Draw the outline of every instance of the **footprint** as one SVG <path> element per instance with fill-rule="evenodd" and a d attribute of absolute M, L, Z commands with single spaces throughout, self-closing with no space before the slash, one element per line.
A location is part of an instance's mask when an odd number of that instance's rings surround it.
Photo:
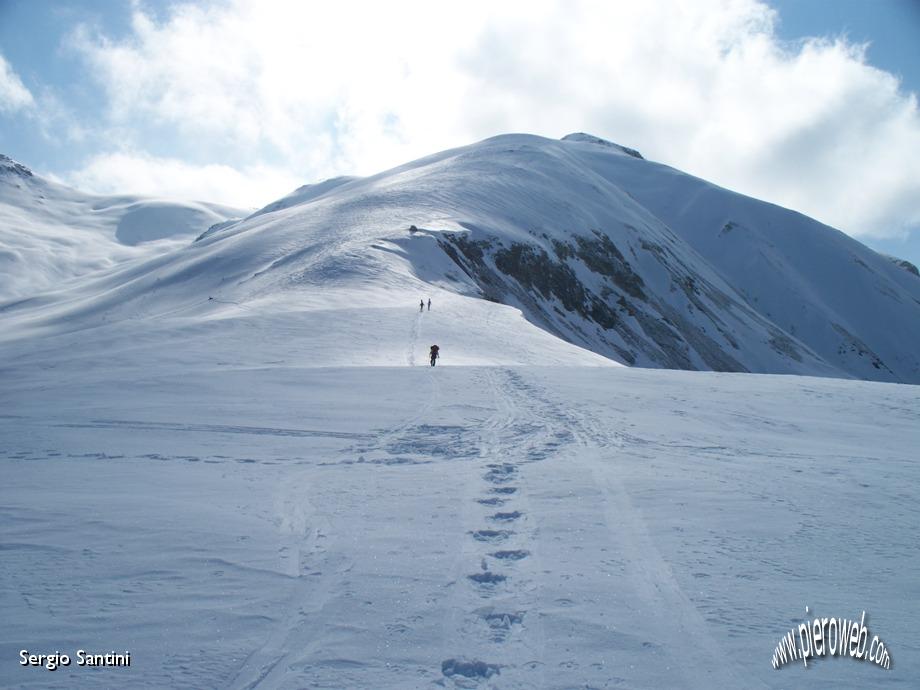
<path fill-rule="evenodd" d="M 501 551 L 492 552 L 490 555 L 495 558 L 503 560 L 520 560 L 529 556 L 531 552 L 524 550 L 499 550 Z"/>
<path fill-rule="evenodd" d="M 519 519 L 523 514 L 519 511 L 512 511 L 510 512 L 497 512 L 488 518 L 495 521 L 511 521 Z"/>
<path fill-rule="evenodd" d="M 506 483 L 512 480 L 513 476 L 517 470 L 514 465 L 505 463 L 501 464 L 492 464 L 487 466 L 491 469 L 484 475 L 484 480 L 497 484 Z"/>
<path fill-rule="evenodd" d="M 496 494 L 504 494 L 508 495 L 513 494 L 517 491 L 517 487 L 494 487 L 489 491 Z"/>
<path fill-rule="evenodd" d="M 479 584 L 486 585 L 493 585 L 504 581 L 508 578 L 504 575 L 503 575 L 489 571 L 477 573 L 468 576 L 468 578 Z"/>
<path fill-rule="evenodd" d="M 488 624 L 491 628 L 495 629 L 510 630 L 512 625 L 523 623 L 524 612 L 499 612 L 489 611 L 491 612 L 481 614 L 481 616 Z"/>
<path fill-rule="evenodd" d="M 502 541 L 508 538 L 513 532 L 506 530 L 487 530 L 478 530 L 471 533 L 474 538 L 479 541 L 488 542 Z"/>
<path fill-rule="evenodd" d="M 523 612 L 500 612 L 488 609 L 476 611 L 489 628 L 490 632 L 489 636 L 492 642 L 502 643 L 506 641 L 511 633 L 514 625 L 522 625 L 524 614 Z"/>
<path fill-rule="evenodd" d="M 449 677 L 456 675 L 462 676 L 468 678 L 489 678 L 500 673 L 500 667 L 496 664 L 492 664 L 477 660 L 468 660 L 451 658 L 442 662 L 442 675 Z"/>
<path fill-rule="evenodd" d="M 484 505 L 503 505 L 507 500 L 507 499 L 496 497 L 491 497 L 493 498 L 480 499 L 479 498 L 477 502 Z"/>

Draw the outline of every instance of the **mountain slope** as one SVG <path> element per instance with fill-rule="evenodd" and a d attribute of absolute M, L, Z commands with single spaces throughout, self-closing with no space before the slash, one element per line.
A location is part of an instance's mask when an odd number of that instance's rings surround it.
<path fill-rule="evenodd" d="M 628 193 L 674 230 L 726 278 L 760 314 L 805 343 L 828 362 L 859 378 L 917 382 L 920 375 L 920 356 L 914 344 L 920 337 L 920 279 L 900 262 L 877 253 L 839 231 L 793 211 L 737 194 L 660 164 L 609 156 L 585 146 L 582 159 L 596 172 Z"/>
<path fill-rule="evenodd" d="M 556 141 L 528 135 L 505 135 L 427 157 L 368 178 L 339 178 L 301 189 L 241 221 L 214 228 L 180 250 L 105 275 L 30 312 L 9 315 L 41 330 L 80 327 L 142 313 L 214 322 L 215 317 L 250 318 L 255 310 L 262 314 L 314 313 L 338 304 L 398 308 L 429 294 L 456 302 L 458 318 L 483 321 L 496 301 L 517 308 L 530 323 L 575 345 L 626 364 L 668 368 L 810 374 L 911 382 L 920 381 L 920 364 L 910 344 L 920 336 L 920 280 L 846 236 L 792 212 L 723 190 L 642 158 L 638 152 L 583 134 Z M 487 344 L 466 338 L 453 352 L 463 361 L 489 362 Z M 370 338 L 376 351 L 402 347 L 382 344 L 373 327 L 357 338 Z M 350 350 L 357 365 L 378 358 L 357 345 Z M 503 350 L 502 361 L 515 361 L 513 343 Z"/>
<path fill-rule="evenodd" d="M 0 301 L 29 297 L 37 293 L 57 289 L 71 279 L 114 266 L 124 261 L 151 256 L 186 243 L 213 224 L 244 216 L 247 212 L 215 204 L 177 201 L 130 196 L 108 196 L 88 195 L 39 177 L 26 167 L 0 154 Z"/>

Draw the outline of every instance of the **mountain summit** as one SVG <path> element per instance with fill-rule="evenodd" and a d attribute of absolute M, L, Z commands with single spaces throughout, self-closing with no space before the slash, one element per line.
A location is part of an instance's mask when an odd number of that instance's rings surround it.
<path fill-rule="evenodd" d="M 644 160 L 644 157 L 637 151 L 633 149 L 621 146 L 607 140 L 585 133 L 573 133 L 563 137 L 561 141 L 570 141 L 591 143 L 619 150 L 620 151 L 636 158 Z"/>
<path fill-rule="evenodd" d="M 420 294 L 451 303 L 458 320 L 452 362 L 538 361 L 547 348 L 545 333 L 624 365 L 681 369 L 819 375 L 920 383 L 920 360 L 912 344 L 920 340 L 920 279 L 842 233 L 795 212 L 737 194 L 642 157 L 639 152 L 581 132 L 558 140 L 520 134 L 500 135 L 475 144 L 438 153 L 370 177 L 340 178 L 302 188 L 240 221 L 222 223 L 184 247 L 80 285 L 78 300 L 62 301 L 30 315 L 30 323 L 48 326 L 102 312 L 116 320 L 142 301 L 147 312 L 207 320 L 286 314 L 305 319 L 332 305 L 381 309 L 417 304 Z M 405 345 L 386 342 L 383 325 L 342 334 L 356 363 L 383 363 Z M 481 328 L 509 306 L 525 318 L 495 344 Z"/>

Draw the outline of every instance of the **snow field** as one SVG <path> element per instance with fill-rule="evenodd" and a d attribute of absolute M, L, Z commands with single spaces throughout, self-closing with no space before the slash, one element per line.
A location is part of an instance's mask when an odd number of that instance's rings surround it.
<path fill-rule="evenodd" d="M 918 661 L 913 584 L 917 427 L 913 387 L 816 379 L 570 367 L 251 367 L 232 365 L 150 375 L 126 389 L 111 370 L 81 369 L 17 382 L 1 401 L 16 397 L 19 415 L 3 417 L 4 579 L 18 596 L 4 598 L 0 677 L 8 687 L 95 687 L 101 678 L 125 687 L 573 687 L 784 687 L 806 681 L 819 687 L 863 687 L 882 681 L 882 670 L 845 659 L 773 671 L 769 661 L 775 641 L 805 611 L 868 610 L 873 629 L 890 645 L 895 665 L 883 680 L 914 679 Z M 24 671 L 15 665 L 19 648 L 65 651 L 75 648 L 132 651 L 131 669 Z"/>

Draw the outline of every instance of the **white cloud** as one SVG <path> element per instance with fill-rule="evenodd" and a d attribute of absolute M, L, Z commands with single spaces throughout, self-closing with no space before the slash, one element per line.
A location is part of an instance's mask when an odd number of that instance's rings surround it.
<path fill-rule="evenodd" d="M 24 85 L 20 78 L 15 72 L 2 54 L 0 54 L 0 112 L 13 112 L 31 107 L 34 103 L 33 95 Z"/>
<path fill-rule="evenodd" d="M 655 3 L 569 2 L 483 2 L 293 3 L 265 0 L 231 0 L 224 3 L 176 4 L 162 22 L 138 8 L 129 38 L 117 41 L 82 29 L 75 41 L 107 93 L 112 125 L 128 130 L 142 120 L 173 128 L 187 138 L 247 161 L 282 160 L 282 168 L 301 172 L 300 183 L 337 173 L 367 174 L 423 154 L 508 131 L 526 131 L 553 137 L 582 129 L 639 149 L 646 155 L 740 191 L 801 210 L 853 234 L 897 235 L 920 224 L 920 125 L 916 97 L 900 92 L 895 77 L 866 65 L 862 48 L 839 40 L 783 45 L 772 32 L 776 13 L 758 0 L 675 0 Z"/>
<path fill-rule="evenodd" d="M 299 178 L 277 169 L 256 165 L 241 170 L 225 165 L 194 165 L 176 159 L 155 157 L 141 153 L 116 152 L 97 155 L 83 167 L 64 176 L 67 183 L 82 189 L 102 194 L 149 194 L 182 199 L 208 201 L 244 209 L 258 207 L 294 189 L 302 183 Z"/>

